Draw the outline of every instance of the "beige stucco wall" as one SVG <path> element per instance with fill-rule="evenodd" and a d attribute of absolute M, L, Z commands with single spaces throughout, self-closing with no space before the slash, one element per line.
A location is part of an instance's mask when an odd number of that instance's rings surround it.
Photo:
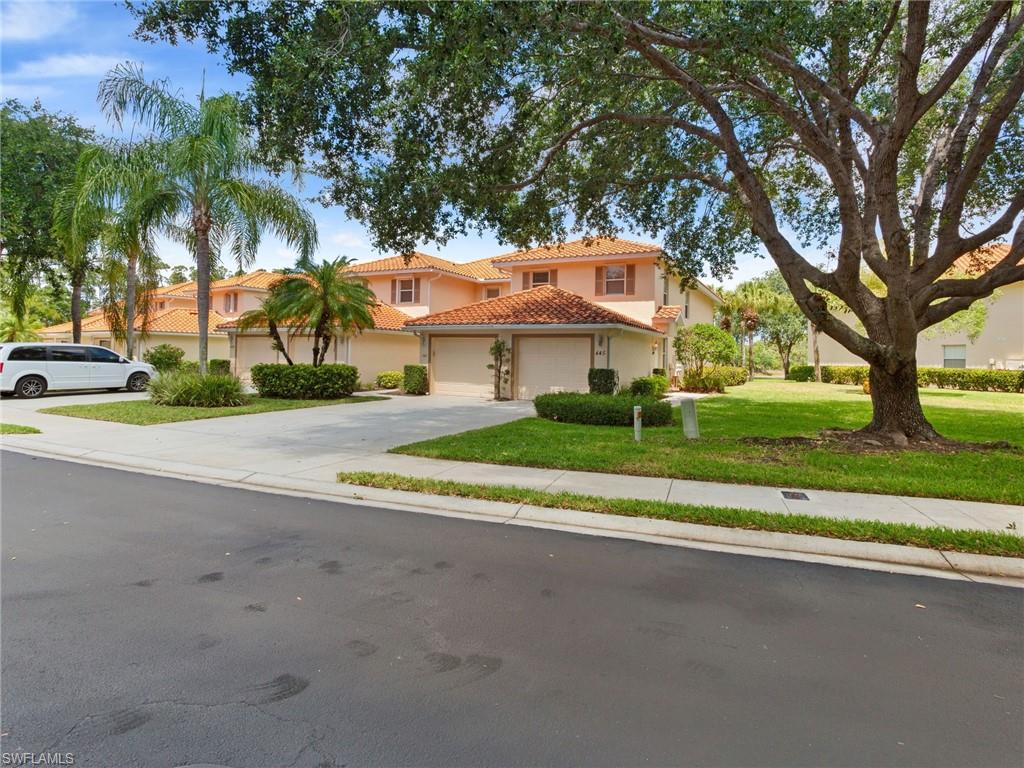
<path fill-rule="evenodd" d="M 988 316 L 984 329 L 978 339 L 972 343 L 964 333 L 958 333 L 932 337 L 926 332 L 919 337 L 917 352 L 919 366 L 943 367 L 943 345 L 966 345 L 966 366 L 972 368 L 1018 369 L 1024 366 L 1024 282 L 1001 288 L 988 307 Z M 819 351 L 822 364 L 851 364 L 862 365 L 866 362 L 847 350 L 827 335 L 819 334 Z M 849 315 L 842 318 L 853 328 L 858 328 L 855 316 Z M 812 340 L 808 339 L 808 360 L 813 359 Z"/>
<path fill-rule="evenodd" d="M 404 313 L 413 317 L 419 317 L 473 303 L 482 299 L 483 291 L 481 284 L 447 275 L 428 272 L 415 272 L 406 274 L 375 276 L 367 278 L 368 285 L 380 301 L 391 304 Z M 391 283 L 393 279 L 409 279 L 420 278 L 420 299 L 418 303 L 409 304 L 391 301 Z"/>
<path fill-rule="evenodd" d="M 638 333 L 626 332 L 620 335 L 613 335 L 610 340 L 609 354 L 610 358 L 610 367 L 617 370 L 620 386 L 628 386 L 633 379 L 651 374 L 653 367 L 660 367 L 660 356 L 658 352 L 660 345 L 659 337 Z M 652 346 L 657 347 L 652 353 Z"/>

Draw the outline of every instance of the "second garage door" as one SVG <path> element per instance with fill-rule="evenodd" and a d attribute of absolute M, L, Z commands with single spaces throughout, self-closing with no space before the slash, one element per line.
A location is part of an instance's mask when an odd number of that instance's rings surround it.
<path fill-rule="evenodd" d="M 591 365 L 591 337 L 521 337 L 516 340 L 516 398 L 521 399 L 530 399 L 542 393 L 565 391 L 588 392 L 588 372 Z"/>
<path fill-rule="evenodd" d="M 432 384 L 431 391 L 436 394 L 486 397 L 493 396 L 493 372 L 486 367 L 491 361 L 489 350 L 495 339 L 491 337 L 436 337 L 431 338 L 431 372 Z"/>

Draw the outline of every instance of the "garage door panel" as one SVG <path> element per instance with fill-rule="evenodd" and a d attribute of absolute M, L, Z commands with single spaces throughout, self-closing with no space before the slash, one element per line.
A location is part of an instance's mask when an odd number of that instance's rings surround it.
<path fill-rule="evenodd" d="M 571 391 L 588 391 L 588 372 L 591 365 L 591 337 L 521 337 L 516 340 L 516 395 L 518 399 L 529 399 L 548 392 Z"/>
<path fill-rule="evenodd" d="M 487 369 L 487 365 L 491 362 L 489 350 L 494 341 L 494 337 L 434 337 L 431 341 L 431 362 L 432 392 L 436 394 L 487 397 L 493 395 L 493 372 Z"/>

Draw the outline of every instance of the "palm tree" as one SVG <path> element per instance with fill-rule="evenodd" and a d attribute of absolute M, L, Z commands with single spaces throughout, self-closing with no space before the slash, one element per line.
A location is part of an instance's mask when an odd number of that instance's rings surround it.
<path fill-rule="evenodd" d="M 309 329 L 313 336 L 313 366 L 322 365 L 332 341 L 337 337 L 373 327 L 372 311 L 377 302 L 375 295 L 362 279 L 347 271 L 350 261 L 344 258 L 323 261 L 318 264 L 307 258 L 300 258 L 296 265 L 296 274 L 289 275 L 275 285 L 272 293 L 273 311 L 278 318 L 288 318 L 287 322 L 295 329 Z"/>
<path fill-rule="evenodd" d="M 114 68 L 100 84 L 99 99 L 104 112 L 119 127 L 129 114 L 156 132 L 155 141 L 163 171 L 173 183 L 180 213 L 178 236 L 191 248 L 196 264 L 200 372 L 206 373 L 208 353 L 208 324 L 211 253 L 215 259 L 222 249 L 229 249 L 240 270 L 251 264 L 263 231 L 269 229 L 308 259 L 318 243 L 313 218 L 292 195 L 272 183 L 258 181 L 255 176 L 262 166 L 236 97 L 227 94 L 211 98 L 201 94 L 196 107 L 171 90 L 166 81 L 146 81 L 139 66 L 127 62 Z"/>
<path fill-rule="evenodd" d="M 2 311 L 0 315 L 0 342 L 26 342 L 39 340 L 40 336 L 37 330 L 42 325 L 39 321 L 28 317 L 27 312 L 20 317 L 12 312 Z"/>
<path fill-rule="evenodd" d="M 245 312 L 238 318 L 237 323 L 239 331 L 244 331 L 254 328 L 265 327 L 272 341 L 272 348 L 281 353 L 289 366 L 294 364 L 288 352 L 287 346 L 281 338 L 279 328 L 288 319 L 279 315 L 279 308 L 274 285 L 262 301 L 260 308 Z"/>
<path fill-rule="evenodd" d="M 139 144 L 117 144 L 90 147 L 80 157 L 73 187 L 77 210 L 102 211 L 104 222 L 100 235 L 101 273 L 105 286 L 104 311 L 115 338 L 124 341 L 126 356 L 133 359 L 136 317 L 141 317 L 143 333 L 148 321 L 150 306 L 148 295 L 158 284 L 160 262 L 156 254 L 155 235 L 170 226 L 181 204 L 175 184 L 167 175 L 160 161 L 159 147 L 150 141 Z M 144 300 L 137 301 L 140 287 Z M 76 216 L 76 226 L 80 224 L 81 216 Z"/>
<path fill-rule="evenodd" d="M 73 184 L 60 190 L 55 200 L 52 229 L 55 239 L 61 244 L 63 251 L 63 262 L 71 287 L 71 302 L 72 342 L 81 343 L 82 304 L 81 299 L 83 286 L 89 273 L 95 265 L 96 255 L 96 245 L 104 224 L 103 211 L 97 206 L 90 204 L 80 205 Z"/>

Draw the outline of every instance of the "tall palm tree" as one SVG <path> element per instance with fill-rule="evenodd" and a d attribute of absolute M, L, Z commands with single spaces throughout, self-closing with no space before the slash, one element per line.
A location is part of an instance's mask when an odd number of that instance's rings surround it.
<path fill-rule="evenodd" d="M 71 289 L 71 300 L 72 342 L 81 343 L 82 303 L 82 288 L 89 273 L 95 265 L 97 254 L 97 243 L 104 224 L 103 212 L 101 208 L 92 204 L 80 205 L 73 184 L 59 190 L 55 200 L 52 228 L 55 239 L 60 243 L 63 250 L 63 266 L 67 273 Z"/>
<path fill-rule="evenodd" d="M 167 81 L 146 81 L 139 65 L 127 63 L 116 66 L 99 85 L 99 100 L 106 115 L 118 126 L 130 115 L 154 131 L 162 167 L 174 186 L 180 209 L 179 236 L 192 250 L 196 263 L 200 371 L 206 373 L 208 353 L 208 324 L 211 253 L 215 258 L 222 249 L 229 249 L 240 270 L 252 264 L 263 231 L 268 229 L 300 252 L 301 257 L 310 258 L 317 244 L 315 222 L 298 200 L 278 186 L 255 178 L 262 167 L 237 98 L 227 94 L 211 98 L 200 95 L 198 106 L 187 101 L 178 93 L 171 91 Z"/>
<path fill-rule="evenodd" d="M 258 309 L 250 310 L 242 314 L 237 321 L 238 331 L 245 331 L 254 328 L 266 328 L 268 334 L 272 340 L 272 348 L 283 355 L 288 365 L 293 365 L 294 363 L 289 354 L 287 345 L 280 335 L 280 327 L 289 320 L 280 314 L 280 306 L 275 285 L 270 290 Z"/>
<path fill-rule="evenodd" d="M 288 318 L 288 323 L 295 329 L 308 329 L 313 334 L 313 366 L 322 365 L 333 339 L 373 326 L 372 310 L 377 302 L 375 295 L 362 279 L 347 270 L 350 260 L 343 258 L 316 263 L 307 258 L 300 258 L 296 265 L 296 274 L 289 275 L 274 286 L 272 299 L 274 312 L 278 318 Z"/>
<path fill-rule="evenodd" d="M 126 357 L 134 357 L 136 319 L 141 316 L 143 333 L 148 321 L 150 306 L 147 294 L 158 285 L 160 261 L 156 255 L 155 236 L 171 225 L 181 205 L 176 186 L 163 167 L 158 146 L 151 142 L 124 144 L 113 142 L 108 145 L 90 147 L 80 157 L 73 186 L 78 211 L 102 211 L 104 222 L 99 238 L 101 259 L 100 270 L 105 285 L 104 310 L 114 337 L 125 342 Z M 80 225 L 82 216 L 76 216 L 76 225 Z M 143 300 L 137 301 L 141 289 Z"/>

